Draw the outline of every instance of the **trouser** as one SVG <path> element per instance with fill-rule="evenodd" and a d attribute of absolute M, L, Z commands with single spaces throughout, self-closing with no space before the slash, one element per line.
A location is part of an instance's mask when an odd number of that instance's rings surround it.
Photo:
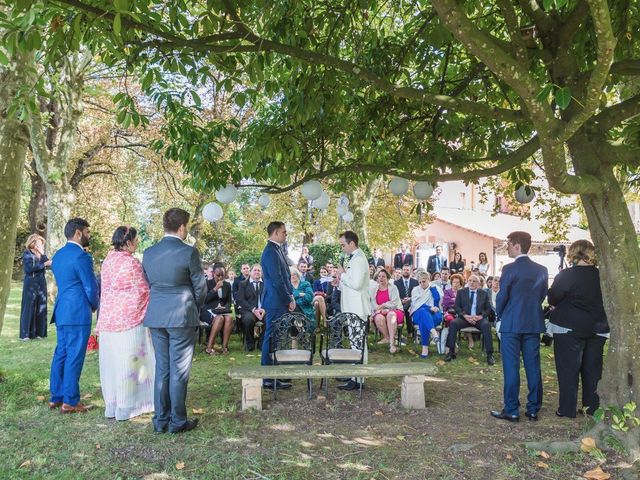
<path fill-rule="evenodd" d="M 463 328 L 474 327 L 478 328 L 481 331 L 482 335 L 486 354 L 493 354 L 493 345 L 491 329 L 488 319 L 484 318 L 474 325 L 468 322 L 463 317 L 458 317 L 452 321 L 449 327 L 449 331 L 447 341 L 447 346 L 453 354 L 455 351 L 455 344 L 458 331 Z"/>
<path fill-rule="evenodd" d="M 542 405 L 543 390 L 540 365 L 540 334 L 522 334 L 502 332 L 501 345 L 501 350 L 504 379 L 504 412 L 509 415 L 519 415 L 520 361 L 520 353 L 522 356 L 527 380 L 528 392 L 526 412 L 531 413 L 537 413 Z"/>
<path fill-rule="evenodd" d="M 599 408 L 599 397 L 597 391 L 597 386 L 602 374 L 603 362 L 603 352 L 606 338 L 594 335 L 590 336 L 581 336 L 570 332 L 562 334 L 554 334 L 554 352 L 559 390 L 559 405 L 558 412 L 564 416 L 572 418 L 576 416 L 578 388 L 579 378 L 582 383 L 582 405 L 591 416 Z"/>
<path fill-rule="evenodd" d="M 418 327 L 421 337 L 421 343 L 423 347 L 429 345 L 430 335 L 431 330 L 433 329 L 442 322 L 442 312 L 437 312 L 435 313 L 430 311 L 430 306 L 424 305 L 414 312 L 413 317 L 414 324 Z"/>
<path fill-rule="evenodd" d="M 50 402 L 63 402 L 74 407 L 79 403 L 80 397 L 79 381 L 83 366 L 86 353 L 87 344 L 91 329 L 91 324 L 86 325 L 57 326 L 57 342 L 51 365 L 50 382 Z"/>
<path fill-rule="evenodd" d="M 170 431 L 176 431 L 181 429 L 187 421 L 186 398 L 197 330 L 193 327 L 177 327 L 175 328 L 150 328 L 152 340 L 155 352 L 156 364 L 154 391 L 154 402 L 155 414 L 152 420 L 156 430 L 161 430 L 168 426 Z"/>
<path fill-rule="evenodd" d="M 257 317 L 253 313 L 249 311 L 250 312 L 242 312 L 240 320 L 241 320 L 241 326 L 244 334 L 244 338 L 246 346 L 251 349 L 255 347 L 256 340 L 254 334 L 254 328 L 257 321 Z"/>

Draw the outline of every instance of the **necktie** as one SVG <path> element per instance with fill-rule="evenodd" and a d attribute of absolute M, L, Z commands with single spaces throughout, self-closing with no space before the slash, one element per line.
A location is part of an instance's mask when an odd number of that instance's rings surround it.
<path fill-rule="evenodd" d="M 258 282 L 252 282 L 254 287 L 254 289 L 257 293 L 258 291 Z"/>
<path fill-rule="evenodd" d="M 470 313 L 471 315 L 475 315 L 475 309 L 474 304 L 476 292 L 475 291 L 471 291 L 470 294 L 471 308 Z"/>
<path fill-rule="evenodd" d="M 405 288 L 405 292 L 408 296 L 409 288 L 409 281 L 407 280 L 404 281 Z"/>

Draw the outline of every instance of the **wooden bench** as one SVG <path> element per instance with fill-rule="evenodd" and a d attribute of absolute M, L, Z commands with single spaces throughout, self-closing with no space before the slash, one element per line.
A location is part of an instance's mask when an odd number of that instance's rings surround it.
<path fill-rule="evenodd" d="M 401 395 L 401 402 L 403 407 L 411 409 L 425 409 L 424 383 L 427 375 L 434 375 L 438 369 L 430 363 L 410 363 L 375 364 L 363 365 L 340 364 L 324 365 L 293 365 L 271 366 L 245 366 L 233 367 L 228 371 L 229 378 L 242 380 L 242 411 L 252 408 L 262 411 L 262 387 L 263 379 L 281 378 L 302 379 L 352 377 L 391 377 L 402 376 Z"/>

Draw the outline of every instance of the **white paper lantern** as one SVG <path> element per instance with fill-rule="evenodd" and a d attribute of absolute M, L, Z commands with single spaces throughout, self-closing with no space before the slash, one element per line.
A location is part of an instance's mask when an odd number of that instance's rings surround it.
<path fill-rule="evenodd" d="M 419 181 L 414 184 L 413 191 L 415 197 L 420 200 L 425 200 L 429 199 L 432 195 L 434 190 L 434 186 L 430 183 L 425 181 Z"/>
<path fill-rule="evenodd" d="M 264 193 L 260 195 L 257 201 L 260 206 L 264 208 L 268 207 L 270 203 L 270 198 L 268 194 Z"/>
<path fill-rule="evenodd" d="M 221 206 L 215 202 L 211 202 L 204 206 L 202 214 L 205 219 L 210 222 L 216 222 L 223 218 L 223 211 Z"/>
<path fill-rule="evenodd" d="M 336 208 L 336 213 L 337 211 L 338 215 L 343 216 L 348 212 L 348 208 L 345 206 L 341 205 L 337 205 Z"/>
<path fill-rule="evenodd" d="M 342 193 L 338 200 L 338 204 L 343 206 L 348 207 L 349 205 L 349 199 L 346 194 Z"/>
<path fill-rule="evenodd" d="M 237 188 L 232 184 L 227 184 L 225 187 L 217 191 L 215 194 L 216 199 L 221 203 L 226 204 L 232 203 L 235 199 L 237 194 Z"/>
<path fill-rule="evenodd" d="M 352 212 L 351 211 L 347 211 L 342 217 L 344 221 L 348 222 L 352 222 L 354 218 L 354 216 Z"/>
<path fill-rule="evenodd" d="M 535 193 L 532 187 L 528 186 L 522 186 L 516 190 L 515 195 L 516 200 L 520 203 L 525 204 L 529 203 L 535 198 Z M 529 190 L 527 193 L 527 189 Z"/>
<path fill-rule="evenodd" d="M 408 180 L 398 177 L 394 177 L 389 183 L 389 189 L 394 195 L 398 196 L 402 196 L 407 192 L 409 188 L 409 184 Z"/>
<path fill-rule="evenodd" d="M 301 188 L 302 195 L 308 200 L 317 200 L 322 195 L 323 191 L 320 182 L 315 180 L 311 180 L 304 183 Z"/>
<path fill-rule="evenodd" d="M 326 209 L 329 205 L 330 201 L 330 198 L 327 193 L 323 191 L 320 197 L 312 202 L 312 206 L 315 208 L 322 210 Z"/>

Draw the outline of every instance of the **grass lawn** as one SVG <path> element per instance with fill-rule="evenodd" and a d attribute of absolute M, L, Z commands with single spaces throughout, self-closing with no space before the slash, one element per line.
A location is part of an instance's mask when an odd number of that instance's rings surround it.
<path fill-rule="evenodd" d="M 0 341 L 0 368 L 5 378 L 0 383 L 0 478 L 92 479 L 115 478 L 175 479 L 184 478 L 257 479 L 369 479 L 575 479 L 598 464 L 587 454 L 553 455 L 546 460 L 521 445 L 526 440 L 573 439 L 589 426 L 586 419 L 559 419 L 553 414 L 557 406 L 557 388 L 551 348 L 542 347 L 545 399 L 540 421 L 514 424 L 493 419 L 488 410 L 501 407 L 502 375 L 499 355 L 496 367 L 487 366 L 477 344 L 473 351 L 463 346 L 457 360 L 445 365 L 435 353 L 428 361 L 438 363 L 438 375 L 426 384 L 427 409 L 422 411 L 407 411 L 400 406 L 400 379 L 368 379 L 361 401 L 355 392 L 338 392 L 332 381 L 328 399 L 320 396 L 308 402 L 305 381 L 298 381 L 290 391 L 280 392 L 276 401 L 265 391 L 263 412 L 240 413 L 240 382 L 227 379 L 229 365 L 258 364 L 259 354 L 243 354 L 238 336 L 234 336 L 230 356 L 209 357 L 197 346 L 189 387 L 188 409 L 198 411 L 200 425 L 192 432 L 176 435 L 152 433 L 149 414 L 124 423 L 104 418 L 96 352 L 87 356 L 81 380 L 82 401 L 95 407 L 85 415 L 62 415 L 47 408 L 49 366 L 55 343 L 55 328 L 50 328 L 48 339 L 23 343 L 18 340 L 20 285 L 14 284 Z M 421 361 L 409 348 L 394 356 L 373 345 L 369 363 Z M 615 458 L 608 458 L 602 468 L 616 478 Z M 524 374 L 521 401 L 526 402 Z"/>

